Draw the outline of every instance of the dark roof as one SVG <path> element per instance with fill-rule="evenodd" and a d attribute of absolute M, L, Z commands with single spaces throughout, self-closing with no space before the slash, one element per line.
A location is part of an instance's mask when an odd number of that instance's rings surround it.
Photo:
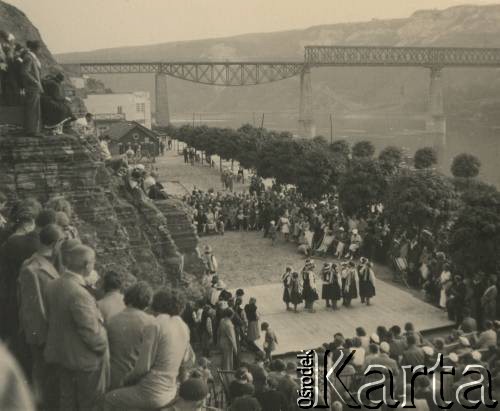
<path fill-rule="evenodd" d="M 133 130 L 137 128 L 148 136 L 153 138 L 158 139 L 158 134 L 141 125 L 140 123 L 133 121 L 119 121 L 111 124 L 109 130 L 105 134 L 109 135 L 112 140 L 119 140 L 128 133 Z"/>

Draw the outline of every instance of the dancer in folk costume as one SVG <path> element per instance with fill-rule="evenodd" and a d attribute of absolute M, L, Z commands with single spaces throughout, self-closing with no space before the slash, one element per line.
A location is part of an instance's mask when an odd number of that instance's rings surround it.
<path fill-rule="evenodd" d="M 350 261 L 347 267 L 343 270 L 342 275 L 342 285 L 343 305 L 347 307 L 351 307 L 351 300 L 358 298 L 358 275 L 354 261 Z"/>
<path fill-rule="evenodd" d="M 286 307 L 287 311 L 291 310 L 290 305 L 291 299 L 290 290 L 292 279 L 292 268 L 288 265 L 285 272 L 281 277 L 284 289 L 283 290 L 283 300 L 286 305 Z"/>
<path fill-rule="evenodd" d="M 316 287 L 316 277 L 314 271 L 315 266 L 313 260 L 307 259 L 304 267 L 302 271 L 303 291 L 303 296 L 305 303 L 305 307 L 310 313 L 315 312 L 313 307 L 315 301 L 319 299 Z"/>
<path fill-rule="evenodd" d="M 372 263 L 365 258 L 363 256 L 360 261 L 361 263 L 359 267 L 359 291 L 361 303 L 366 303 L 367 306 L 370 305 L 370 299 L 374 297 L 376 293 L 375 288 L 375 284 L 376 278 L 372 267 Z"/>
<path fill-rule="evenodd" d="M 323 282 L 322 291 L 322 297 L 326 302 L 326 307 L 332 307 L 333 311 L 337 309 L 337 301 L 341 299 L 341 290 L 342 284 L 339 276 L 334 265 L 326 262 L 320 274 Z"/>
<path fill-rule="evenodd" d="M 290 301 L 291 303 L 294 307 L 294 312 L 297 313 L 297 305 L 301 304 L 303 300 L 302 295 L 302 288 L 300 280 L 299 275 L 297 272 L 293 272 L 290 284 Z"/>
<path fill-rule="evenodd" d="M 326 301 L 326 307 L 330 307 L 331 293 L 330 275 L 331 269 L 331 264 L 327 262 L 325 262 L 322 268 L 320 273 L 320 277 L 323 283 L 322 285 L 322 289 L 321 298 Z"/>

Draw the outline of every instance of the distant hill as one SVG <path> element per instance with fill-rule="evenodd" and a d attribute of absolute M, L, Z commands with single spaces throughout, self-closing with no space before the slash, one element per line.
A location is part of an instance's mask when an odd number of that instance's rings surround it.
<path fill-rule="evenodd" d="M 337 45 L 438 46 L 471 46 L 500 47 L 500 5 L 488 6 L 458 6 L 442 10 L 429 10 L 415 12 L 410 18 L 389 20 L 373 20 L 369 22 L 349 23 L 317 26 L 305 29 L 270 33 L 247 34 L 232 37 L 167 43 L 151 45 L 105 49 L 86 52 L 61 54 L 56 57 L 61 62 L 68 63 L 82 61 L 121 61 L 218 60 L 231 59 L 240 60 L 263 59 L 302 59 L 304 46 L 309 44 L 322 45 Z"/>
<path fill-rule="evenodd" d="M 167 43 L 134 47 L 115 48 L 57 55 L 57 59 L 60 63 L 122 61 L 251 60 L 302 60 L 305 45 L 469 46 L 500 47 L 500 5 L 482 6 L 459 6 L 441 10 L 427 10 L 415 12 L 410 18 L 317 26 L 305 29 L 270 33 L 247 34 L 232 37 Z M 314 103 L 319 121 L 329 113 L 390 112 L 422 113 L 425 109 L 428 85 L 428 71 L 421 69 L 381 68 L 325 68 L 313 70 Z M 262 86 L 227 88 L 199 85 L 175 79 L 170 80 L 170 101 L 172 114 L 186 112 L 237 112 L 266 111 L 270 113 L 287 111 L 295 113 L 298 106 L 298 78 Z M 497 69 L 457 69 L 445 71 L 446 103 L 448 111 L 475 110 L 478 97 L 494 97 L 500 95 L 500 82 Z M 151 76 L 141 75 L 105 75 L 99 77 L 112 89 L 118 91 L 148 90 L 153 93 L 154 84 Z"/>

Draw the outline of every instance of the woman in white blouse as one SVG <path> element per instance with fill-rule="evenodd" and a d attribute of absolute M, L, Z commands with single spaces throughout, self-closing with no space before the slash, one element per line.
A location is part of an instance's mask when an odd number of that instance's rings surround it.
<path fill-rule="evenodd" d="M 189 343 L 190 337 L 188 327 L 180 317 L 185 305 L 185 299 L 178 291 L 167 289 L 161 289 L 154 296 L 152 306 L 153 311 L 157 314 L 156 323 L 145 329 L 145 337 L 135 367 L 125 380 L 125 387 L 109 392 L 105 397 L 105 405 L 107 410 L 152 409 L 157 409 L 166 406 L 175 398 L 177 390 L 177 382 L 181 367 L 186 362 L 192 360 L 192 350 Z"/>

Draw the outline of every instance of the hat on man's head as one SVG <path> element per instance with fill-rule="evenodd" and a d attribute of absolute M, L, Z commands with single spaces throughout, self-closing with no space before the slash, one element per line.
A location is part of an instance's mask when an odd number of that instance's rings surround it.
<path fill-rule="evenodd" d="M 423 346 L 425 347 L 422 347 L 423 352 L 428 356 L 430 357 L 434 355 L 434 349 L 432 347 L 428 346 Z"/>
<path fill-rule="evenodd" d="M 376 344 L 380 344 L 380 336 L 379 338 L 378 334 L 375 333 L 371 335 L 370 338 L 371 341 Z"/>
<path fill-rule="evenodd" d="M 211 365 L 211 361 L 208 358 L 204 357 L 199 357 L 197 361 L 198 365 L 202 367 L 207 367 Z"/>
<path fill-rule="evenodd" d="M 259 384 L 265 384 L 265 383 L 267 380 L 267 374 L 266 370 L 260 367 L 254 367 L 256 368 L 252 370 L 252 374 L 254 382 L 254 383 Z"/>
<path fill-rule="evenodd" d="M 458 363 L 459 359 L 458 355 L 455 353 L 453 352 L 448 355 L 449 360 L 454 363 Z"/>
<path fill-rule="evenodd" d="M 388 354 L 390 353 L 390 345 L 386 342 L 385 341 L 380 344 L 380 350 L 385 353 Z"/>
<path fill-rule="evenodd" d="M 470 347 L 470 345 L 471 345 L 469 340 L 465 337 L 464 336 L 460 336 L 459 339 L 458 338 L 460 344 L 466 347 Z"/>
<path fill-rule="evenodd" d="M 40 48 L 41 45 L 39 41 L 37 40 L 27 40 L 26 43 L 26 47 L 31 50 L 35 50 Z"/>
<path fill-rule="evenodd" d="M 266 360 L 266 357 L 264 352 L 262 351 L 257 351 L 255 355 L 255 361 L 257 362 L 261 362 Z"/>
<path fill-rule="evenodd" d="M 215 288 L 220 289 L 225 289 L 227 287 L 224 281 L 219 279 L 215 285 Z"/>
<path fill-rule="evenodd" d="M 200 378 L 190 378 L 182 383 L 181 384 L 179 390 L 179 396 L 183 399 L 187 401 L 200 401 L 206 398 L 208 394 L 208 388 L 205 382 Z"/>
<path fill-rule="evenodd" d="M 482 356 L 481 352 L 480 352 L 476 350 L 477 351 L 473 351 L 471 354 L 474 361 L 481 361 L 482 357 Z"/>

